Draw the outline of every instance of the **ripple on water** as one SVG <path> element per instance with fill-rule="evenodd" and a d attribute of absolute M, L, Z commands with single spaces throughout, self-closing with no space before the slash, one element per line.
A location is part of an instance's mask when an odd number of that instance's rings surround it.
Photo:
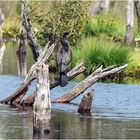
<path fill-rule="evenodd" d="M 140 86 L 136 84 L 135 85 L 131 84 L 124 84 L 106 83 L 102 83 L 98 82 L 94 84 L 95 92 L 92 105 L 92 114 L 94 117 L 98 117 L 117 118 L 127 118 L 136 119 L 134 118 L 140 119 L 140 101 L 139 103 L 140 97 Z M 16 90 L 18 86 L 22 83 L 23 79 L 23 78 L 12 76 L 8 76 L 4 75 L 6 76 L 0 76 L 0 99 L 2 99 L 6 97 Z M 80 95 L 80 96 L 71 102 L 75 104 L 52 104 L 52 108 L 55 109 L 62 110 L 68 112 L 72 112 L 76 113 L 77 112 L 78 104 L 79 104 L 81 100 L 83 95 Z M 62 95 L 74 87 L 77 83 L 75 82 L 69 82 L 69 84 L 65 87 L 63 87 L 63 88 L 59 86 L 51 90 L 51 96 L 52 100 Z M 34 81 L 27 95 L 29 95 L 34 89 L 35 91 L 35 83 Z M 6 113 L 5 110 L 9 111 L 7 106 L 7 109 L 1 109 L 0 112 L 1 114 Z M 87 90 L 90 91 L 92 87 L 88 88 Z"/>

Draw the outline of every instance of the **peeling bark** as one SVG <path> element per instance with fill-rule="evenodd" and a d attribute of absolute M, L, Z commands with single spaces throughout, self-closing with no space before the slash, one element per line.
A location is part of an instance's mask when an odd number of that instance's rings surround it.
<path fill-rule="evenodd" d="M 39 65 L 36 67 L 37 81 L 37 87 L 36 85 L 37 93 L 35 99 L 35 101 L 33 107 L 33 122 L 34 132 L 42 134 L 47 133 L 50 131 L 50 127 L 51 111 L 51 106 L 50 91 L 49 74 L 49 70 L 48 65 L 42 64 L 43 65 Z"/>

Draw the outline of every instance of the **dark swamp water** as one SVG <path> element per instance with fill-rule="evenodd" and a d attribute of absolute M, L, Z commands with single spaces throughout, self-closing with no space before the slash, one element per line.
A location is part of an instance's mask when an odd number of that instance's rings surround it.
<path fill-rule="evenodd" d="M 140 139 L 140 84 L 127 84 L 105 83 L 98 82 L 93 85 L 96 91 L 93 100 L 92 107 L 91 116 L 83 116 L 77 113 L 78 106 L 80 102 L 83 95 L 80 96 L 71 102 L 74 104 L 52 104 L 51 132 L 44 138 L 57 139 L 111 139 Z M 18 109 L 11 106 L 5 105 L 0 104 L 0 139 L 29 139 L 38 138 L 33 136 L 32 121 L 32 112 L 31 107 L 30 109 L 21 113 Z M 17 70 L 15 52 L 16 48 L 12 47 L 7 49 L 4 57 L 3 70 L 0 76 L 0 99 L 4 98 L 11 94 L 20 84 L 23 80 L 23 78 L 17 77 Z M 71 81 L 66 87 L 62 88 L 58 86 L 51 91 L 51 96 L 52 100 L 63 94 L 69 90 L 77 84 L 77 82 Z M 35 88 L 35 80 L 27 94 L 28 96 Z M 33 61 L 30 55 L 28 57 L 29 62 L 27 61 L 29 68 Z"/>

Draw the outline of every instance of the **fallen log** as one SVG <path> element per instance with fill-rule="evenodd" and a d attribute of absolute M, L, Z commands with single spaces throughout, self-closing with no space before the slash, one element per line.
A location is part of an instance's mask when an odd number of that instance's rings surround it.
<path fill-rule="evenodd" d="M 123 69 L 128 66 L 127 64 L 120 67 L 116 68 L 114 68 L 112 69 L 107 71 L 105 70 L 106 71 L 103 70 L 96 74 L 94 73 L 96 72 L 94 72 L 84 80 L 81 82 L 71 90 L 62 96 L 58 98 L 53 101 L 55 103 L 68 103 L 70 102 L 82 93 L 89 87 L 93 84 L 100 79 L 101 79 L 109 75 L 114 75 L 112 74 L 119 73 Z"/>
<path fill-rule="evenodd" d="M 78 109 L 78 113 L 84 114 L 85 113 L 90 113 L 92 104 L 93 97 L 94 91 L 94 90 L 93 88 L 91 92 L 88 92 L 84 93 L 84 95 Z"/>
<path fill-rule="evenodd" d="M 83 62 L 82 62 L 78 64 L 77 65 L 77 66 L 70 70 L 67 74 L 69 80 L 70 80 L 75 77 L 81 73 L 82 73 L 86 70 L 85 69 Z M 33 92 L 32 94 L 27 97 L 24 101 L 24 105 L 27 106 L 32 106 L 34 102 L 35 98 L 35 96 L 36 92 Z M 55 80 L 51 80 L 53 81 L 50 81 L 50 89 L 51 89 L 59 85 L 59 81 Z"/>
<path fill-rule="evenodd" d="M 36 93 L 35 101 L 33 107 L 33 125 L 34 133 L 45 134 L 49 132 L 50 131 L 50 127 L 51 111 L 51 107 L 50 90 L 49 73 L 49 66 L 44 64 L 40 65 L 39 64 L 36 68 L 37 81 L 36 90 L 37 88 Z"/>
<path fill-rule="evenodd" d="M 47 61 L 50 57 L 54 49 L 55 45 L 54 44 L 49 48 L 45 48 L 44 53 L 39 57 L 37 62 L 31 67 L 25 79 L 18 89 L 11 95 L 5 99 L 0 101 L 0 103 L 5 103 L 6 105 L 9 101 L 10 103 L 11 105 L 12 103 L 12 102 L 23 94 L 25 94 L 28 89 L 28 87 L 32 81 L 36 78 L 35 73 L 35 69 L 37 65 L 40 65 Z"/>

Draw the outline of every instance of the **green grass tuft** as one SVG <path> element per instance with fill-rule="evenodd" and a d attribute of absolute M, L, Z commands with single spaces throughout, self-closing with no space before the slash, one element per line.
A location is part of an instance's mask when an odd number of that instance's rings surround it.
<path fill-rule="evenodd" d="M 83 39 L 81 43 L 73 50 L 73 55 L 72 66 L 74 66 L 75 65 L 77 61 L 79 61 L 83 59 L 86 67 L 89 71 L 92 70 L 93 67 L 96 67 L 102 65 L 104 66 L 102 67 L 106 67 L 110 65 L 114 65 L 119 66 L 129 62 L 130 60 L 130 56 L 129 54 L 130 50 L 129 48 L 122 45 L 121 45 L 111 42 L 103 40 L 101 40 L 93 38 L 90 37 L 90 38 Z"/>
<path fill-rule="evenodd" d="M 85 31 L 84 33 L 86 37 L 93 36 L 101 36 L 99 35 L 104 34 L 111 37 L 122 37 L 124 35 L 124 31 L 122 27 L 121 29 L 121 25 L 118 25 L 120 24 L 116 21 L 118 20 L 116 20 L 110 16 L 100 15 L 101 16 L 96 16 L 90 19 L 88 23 L 85 27 Z"/>

